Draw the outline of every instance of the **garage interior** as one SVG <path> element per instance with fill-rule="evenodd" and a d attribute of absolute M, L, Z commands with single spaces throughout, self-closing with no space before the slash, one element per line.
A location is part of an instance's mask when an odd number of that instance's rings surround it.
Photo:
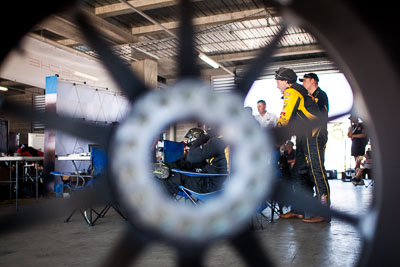
<path fill-rule="evenodd" d="M 253 80 L 273 79 L 278 67 L 292 68 L 300 76 L 310 72 L 319 74 L 343 73 L 351 85 L 354 96 L 354 109 L 362 115 L 380 154 L 394 153 L 387 143 L 395 133 L 379 133 L 387 121 L 376 119 L 386 113 L 383 109 L 369 110 L 374 100 L 380 108 L 384 102 L 369 89 L 377 84 L 366 85 L 373 73 L 384 72 L 388 93 L 391 87 L 396 92 L 397 66 L 391 63 L 356 61 L 368 52 L 382 60 L 398 58 L 398 52 L 387 36 L 389 29 L 380 27 L 386 23 L 383 12 L 372 13 L 361 1 L 316 3 L 319 1 L 219 0 L 210 1 L 202 0 L 182 1 L 190 4 L 193 18 L 191 27 L 183 27 L 179 24 L 186 17 L 177 0 L 99 0 L 60 1 L 52 6 L 41 3 L 42 11 L 37 14 L 29 12 L 30 3 L 21 12 L 26 18 L 26 25 L 11 29 L 5 26 L 8 18 L 3 18 L 0 24 L 12 41 L 1 49 L 0 86 L 8 90 L 0 92 L 1 102 L 12 103 L 25 108 L 20 112 L 2 107 L 0 117 L 7 127 L 8 149 L 12 142 L 12 154 L 20 144 L 28 144 L 33 133 L 44 137 L 44 147 L 48 146 L 47 133 L 52 132 L 56 141 L 69 139 L 63 145 L 62 155 L 88 152 L 87 144 L 97 143 L 100 139 L 82 141 L 87 135 L 71 128 L 69 135 L 77 134 L 78 138 L 71 138 L 50 129 L 65 130 L 66 126 L 27 115 L 28 110 L 54 112 L 47 105 L 48 84 L 45 77 L 55 77 L 59 84 L 71 84 L 78 96 L 74 101 L 57 96 L 57 102 L 63 103 L 64 115 L 73 119 L 64 125 L 77 121 L 101 126 L 124 120 L 135 101 L 147 93 L 126 89 L 132 79 L 126 77 L 125 69 L 132 71 L 141 82 L 136 84 L 149 91 L 167 91 L 184 78 L 194 77 L 208 85 L 215 94 L 244 94 L 239 87 L 251 75 L 248 71 L 263 53 L 270 52 Z M 120 199 L 118 190 L 107 182 L 100 184 L 100 190 L 76 197 L 64 198 L 43 188 L 38 199 L 33 196 L 19 199 L 16 212 L 15 192 L 8 180 L 11 174 L 8 168 L 2 168 L 1 212 L 0 266 L 73 266 L 229 266 L 340 266 L 396 266 L 400 238 L 397 230 L 387 231 L 396 221 L 387 209 L 398 197 L 394 189 L 398 183 L 393 167 L 395 163 L 378 160 L 374 174 L 378 183 L 368 186 L 357 186 L 344 182 L 341 175 L 329 180 L 332 193 L 332 219 L 331 223 L 307 224 L 298 219 L 282 220 L 268 208 L 261 214 L 252 215 L 247 225 L 232 233 L 208 239 L 204 242 L 193 240 L 177 240 L 161 231 L 135 223 L 136 216 L 126 219 L 119 212 L 118 206 L 113 206 L 91 227 L 84 220 L 90 209 L 82 208 L 77 210 L 69 222 L 64 222 L 71 211 L 78 207 L 74 199 L 91 206 L 90 196 L 97 201 L 95 210 L 111 200 Z M 84 106 L 89 100 L 78 93 L 80 87 L 94 89 L 102 100 L 104 94 L 115 100 L 102 101 L 92 117 L 84 117 Z M 168 140 L 182 142 L 186 131 L 199 125 L 191 120 L 169 124 L 162 137 Z M 333 17 L 343 12 L 342 20 L 318 24 L 311 23 L 319 20 L 317 13 Z M 114 115 L 106 114 L 120 99 L 128 99 Z M 93 47 L 102 40 L 116 58 L 110 58 L 100 45 Z M 72 170 L 73 164 L 56 165 L 63 171 Z M 6 5 L 11 10 L 20 10 L 15 3 Z M 364 43 L 366 45 L 356 53 L 354 48 Z M 381 57 L 380 50 L 387 52 L 390 57 Z M 346 29 L 340 27 L 350 22 L 355 22 Z M 54 144 L 53 159 L 59 149 Z M 64 58 L 52 58 L 62 54 L 69 55 Z M 352 35 L 347 34 L 354 29 L 360 30 Z M 82 169 L 88 169 L 87 165 L 77 165 Z M 45 169 L 42 183 L 47 178 Z M 82 26 L 85 20 L 91 26 Z M 349 48 L 341 45 L 347 41 Z M 68 105 L 75 106 L 68 112 Z M 44 163 L 46 169 L 46 151 Z"/>

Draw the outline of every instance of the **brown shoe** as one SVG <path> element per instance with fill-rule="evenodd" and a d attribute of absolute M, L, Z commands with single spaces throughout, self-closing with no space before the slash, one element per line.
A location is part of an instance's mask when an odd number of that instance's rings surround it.
<path fill-rule="evenodd" d="M 288 219 L 295 218 L 302 219 L 305 217 L 301 214 L 297 214 L 292 212 L 289 212 L 285 214 L 280 214 L 280 216 L 279 217 L 284 219 Z"/>
<path fill-rule="evenodd" d="M 306 218 L 305 217 L 302 221 L 306 223 L 318 223 L 323 222 L 326 220 L 322 217 L 318 216 L 311 216 L 313 217 Z"/>
<path fill-rule="evenodd" d="M 296 216 L 296 214 L 292 212 L 288 212 L 285 214 L 280 214 L 279 217 L 283 219 L 288 219 L 295 218 Z"/>

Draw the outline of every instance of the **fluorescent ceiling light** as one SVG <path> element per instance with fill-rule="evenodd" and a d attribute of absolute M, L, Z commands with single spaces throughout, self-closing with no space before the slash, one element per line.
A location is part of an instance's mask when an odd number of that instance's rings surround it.
<path fill-rule="evenodd" d="M 205 55 L 206 54 L 200 53 L 199 54 L 199 58 L 201 59 L 212 67 L 216 69 L 219 68 L 219 64 L 212 59 Z"/>
<path fill-rule="evenodd" d="M 85 78 L 89 79 L 93 81 L 98 81 L 98 78 L 95 77 L 87 74 L 76 71 L 75 70 L 74 75 L 75 75 Z"/>
<path fill-rule="evenodd" d="M 0 91 L 8 91 L 8 88 L 1 86 L 0 87 Z"/>

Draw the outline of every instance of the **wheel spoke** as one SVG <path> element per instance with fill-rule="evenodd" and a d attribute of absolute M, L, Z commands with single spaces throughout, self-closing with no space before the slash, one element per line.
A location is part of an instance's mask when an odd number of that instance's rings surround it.
<path fill-rule="evenodd" d="M 45 223 L 60 217 L 63 216 L 67 217 L 72 211 L 76 209 L 90 207 L 94 205 L 101 204 L 105 205 L 111 201 L 111 194 L 104 179 L 99 180 L 94 187 L 89 190 L 74 193 L 69 199 L 60 199 L 44 200 L 38 204 L 34 204 L 27 209 L 23 209 L 16 213 L 4 215 L 0 217 L 0 235 L 14 231 L 18 231 L 24 228 L 29 228 L 37 224 Z"/>
<path fill-rule="evenodd" d="M 148 90 L 147 86 L 133 73 L 126 63 L 123 62 L 121 58 L 114 54 L 110 48 L 109 44 L 102 38 L 100 32 L 94 27 L 89 23 L 83 12 L 79 12 L 76 19 L 83 33 L 86 37 L 91 47 L 98 53 L 103 64 L 118 85 L 122 92 L 127 95 L 128 99 L 132 102 L 138 97 L 143 94 Z"/>
<path fill-rule="evenodd" d="M 153 240 L 148 238 L 142 233 L 136 229 L 132 226 L 129 226 L 129 229 L 124 232 L 115 246 L 111 250 L 108 254 L 106 258 L 101 265 L 102 267 L 119 266 L 123 267 L 126 266 L 130 266 Z"/>
<path fill-rule="evenodd" d="M 3 43 L 0 47 L 0 63 L 4 60 L 5 56 L 12 50 L 10 49 L 17 47 L 19 41 L 27 32 L 31 30 L 33 25 L 35 25 L 49 15 L 61 11 L 74 5 L 79 1 L 73 0 L 74 1 L 66 0 L 62 0 L 54 2 L 50 5 L 46 2 L 39 2 L 33 1 L 24 3 L 24 8 L 21 8 L 20 3 L 15 1 L 5 2 L 2 3 L 2 10 L 7 11 L 0 18 L 1 32 L 7 36 L 8 41 Z M 13 25 L 13 27 L 9 27 L 10 18 L 11 18 L 13 10 L 19 10 L 19 14 L 23 20 L 22 22 L 17 25 Z M 36 12 L 32 12 L 33 9 Z"/>
<path fill-rule="evenodd" d="M 199 77 L 200 73 L 199 67 L 197 63 L 197 53 L 194 47 L 194 33 L 192 20 L 193 16 L 193 9 L 189 0 L 180 0 L 180 25 L 178 34 L 180 42 L 179 49 L 178 58 L 179 74 L 181 78 L 190 77 Z"/>
<path fill-rule="evenodd" d="M 240 79 L 237 85 L 237 92 L 244 96 L 247 94 L 255 80 L 259 77 L 263 69 L 268 66 L 272 59 L 272 55 L 277 47 L 282 37 L 286 30 L 286 26 L 282 26 L 280 30 L 268 46 L 266 46 L 247 69 L 242 79 Z"/>
<path fill-rule="evenodd" d="M 73 135 L 90 140 L 97 142 L 97 143 L 106 144 L 111 133 L 111 128 L 107 126 L 103 126 L 89 123 L 75 119 L 70 118 L 70 117 L 52 112 L 41 112 L 29 107 L 26 107 L 14 102 L 8 101 L 3 101 L 5 102 L 1 105 L 1 109 L 8 113 L 12 114 L 21 118 L 25 120 L 31 121 L 35 121 L 44 123 L 46 128 L 55 129 L 60 130 Z"/>
<path fill-rule="evenodd" d="M 263 267 L 273 266 L 273 264 L 269 258 L 266 251 L 263 248 L 261 244 L 252 231 L 247 230 L 230 239 L 231 243 L 244 260 L 246 261 L 249 266 L 265 266 Z"/>
<path fill-rule="evenodd" d="M 328 118 L 323 118 L 321 117 L 316 119 L 310 120 L 298 120 L 286 126 L 269 130 L 274 138 L 276 143 L 280 144 L 289 139 L 291 136 L 296 135 L 300 136 L 305 135 L 310 132 L 315 128 L 325 125 L 330 121 L 337 119 L 346 115 L 350 113 L 350 110 L 345 112 Z"/>
<path fill-rule="evenodd" d="M 178 266 L 184 267 L 186 266 L 199 267 L 204 266 L 204 261 L 203 263 L 204 255 L 204 247 L 202 246 L 184 246 L 186 247 L 182 247 L 177 251 L 179 252 L 178 259 Z"/>

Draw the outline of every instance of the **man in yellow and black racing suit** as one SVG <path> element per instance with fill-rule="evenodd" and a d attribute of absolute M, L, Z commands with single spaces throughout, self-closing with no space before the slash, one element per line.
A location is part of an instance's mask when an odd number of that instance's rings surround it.
<path fill-rule="evenodd" d="M 304 135 L 296 135 L 296 152 L 293 181 L 294 183 L 294 190 L 301 188 L 311 195 L 313 194 L 312 188 L 315 187 L 315 192 L 322 204 L 330 206 L 330 191 L 328 182 L 326 176 L 325 169 L 321 161 L 321 157 L 323 154 L 323 140 L 319 138 L 320 128 L 317 128 Z M 277 86 L 283 95 L 283 108 L 277 123 L 277 127 L 283 127 L 297 120 L 307 120 L 314 119 L 320 115 L 318 105 L 309 95 L 306 89 L 301 85 L 297 83 L 297 75 L 292 69 L 284 68 L 280 68 L 276 73 L 275 78 L 277 82 Z M 304 211 L 298 209 L 293 205 L 291 212 L 281 215 L 282 218 L 304 218 Z M 325 218 L 314 216 L 312 222 L 330 221 L 330 218 Z"/>

